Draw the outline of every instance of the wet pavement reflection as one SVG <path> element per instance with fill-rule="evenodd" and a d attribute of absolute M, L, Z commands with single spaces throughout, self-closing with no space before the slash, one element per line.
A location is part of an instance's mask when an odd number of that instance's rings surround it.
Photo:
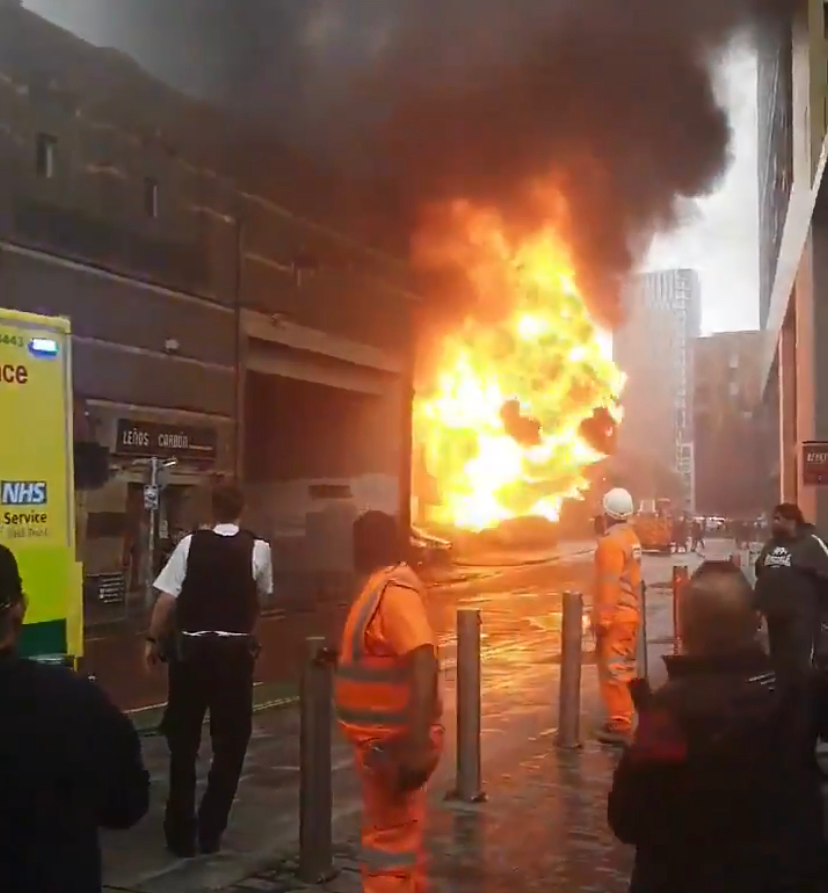
<path fill-rule="evenodd" d="M 601 718 L 595 670 L 585 665 L 582 686 L 582 751 L 560 752 L 554 746 L 559 668 L 561 592 L 570 586 L 588 592 L 591 569 L 589 557 L 579 561 L 521 569 L 520 581 L 505 577 L 489 590 L 434 594 L 429 605 L 441 637 L 446 710 L 447 750 L 432 783 L 428 838 L 432 887 L 435 891 L 509 891 L 519 889 L 619 891 L 627 887 L 632 854 L 614 841 L 606 823 L 606 798 L 616 755 L 590 740 L 592 729 Z M 161 851 L 161 805 L 163 801 L 165 752 L 157 738 L 146 741 L 147 755 L 156 781 L 153 814 L 138 832 L 108 837 L 105 848 L 106 881 L 119 889 L 155 893 L 198 893 L 202 891 L 286 891 L 314 889 L 297 883 L 295 872 L 298 765 L 296 714 L 289 710 L 260 715 L 231 824 L 227 851 L 217 857 L 178 862 L 168 860 Z M 483 621 L 482 680 L 482 760 L 487 802 L 473 806 L 444 802 L 444 795 L 454 787 L 454 695 L 456 641 L 453 632 L 457 606 L 481 608 Z M 324 888 L 333 893 L 347 893 L 361 888 L 356 860 L 359 804 L 347 746 L 338 741 L 334 752 L 337 877 Z M 672 649 L 672 613 L 669 589 L 654 587 L 648 602 L 651 666 L 657 683 L 661 653 Z M 672 558 L 646 558 L 645 575 L 650 582 L 669 580 Z"/>

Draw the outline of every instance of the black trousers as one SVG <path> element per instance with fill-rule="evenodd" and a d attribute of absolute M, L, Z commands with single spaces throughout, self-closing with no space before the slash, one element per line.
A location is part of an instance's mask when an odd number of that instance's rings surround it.
<path fill-rule="evenodd" d="M 254 660 L 246 640 L 206 638 L 185 639 L 179 658 L 169 664 L 168 702 L 162 725 L 170 753 L 169 792 L 165 821 L 165 831 L 169 842 L 178 845 L 193 842 L 197 834 L 202 845 L 216 845 L 225 829 L 236 792 L 252 730 L 252 697 Z M 196 814 L 196 763 L 201 742 L 202 728 L 208 710 L 213 756 L 206 789 Z"/>

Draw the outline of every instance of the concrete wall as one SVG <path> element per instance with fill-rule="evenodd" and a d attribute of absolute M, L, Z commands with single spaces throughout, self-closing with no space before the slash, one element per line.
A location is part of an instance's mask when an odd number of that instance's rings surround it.
<path fill-rule="evenodd" d="M 411 295 L 406 267 L 302 216 L 301 210 L 250 192 L 250 170 L 244 170 L 246 189 L 237 188 L 230 142 L 262 143 L 236 132 L 216 111 L 173 92 L 119 53 L 91 46 L 20 7 L 0 3 L 0 305 L 71 317 L 75 390 L 87 409 L 94 437 L 115 449 L 113 481 L 100 492 L 82 497 L 80 508 L 88 570 L 96 573 L 115 569 L 141 531 L 140 487 L 147 471 L 115 443 L 119 422 L 207 430 L 215 440 L 215 453 L 204 463 L 184 454 L 170 476 L 170 522 L 188 527 L 207 518 L 206 492 L 212 473 L 240 470 L 246 428 L 262 450 L 277 451 L 250 487 L 251 522 L 266 535 L 303 528 L 325 539 L 327 511 L 342 512 L 342 498 L 319 497 L 334 485 L 347 485 L 351 507 L 399 507 L 404 434 L 401 379 L 412 344 Z M 271 398 L 245 386 L 248 337 L 278 345 L 283 355 L 265 364 L 271 376 L 311 377 L 361 394 L 362 408 L 340 415 L 338 433 L 331 437 L 331 423 L 303 428 L 274 413 Z M 257 159 L 263 193 L 271 187 L 268 148 Z M 307 402 L 300 411 L 313 421 L 314 408 Z M 261 331 L 247 332 L 250 313 Z"/>

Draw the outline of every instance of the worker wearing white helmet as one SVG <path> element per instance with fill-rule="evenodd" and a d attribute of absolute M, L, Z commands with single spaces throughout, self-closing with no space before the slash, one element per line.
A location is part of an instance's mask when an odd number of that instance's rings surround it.
<path fill-rule="evenodd" d="M 614 488 L 605 494 L 602 503 L 603 514 L 601 531 L 595 555 L 596 578 L 592 614 L 592 626 L 596 640 L 596 656 L 600 688 L 608 719 L 598 736 L 601 741 L 612 744 L 626 744 L 631 736 L 634 711 L 628 683 L 635 677 L 637 641 L 640 627 L 641 595 L 641 544 L 630 523 L 634 513 L 633 499 L 628 491 L 622 488 Z"/>

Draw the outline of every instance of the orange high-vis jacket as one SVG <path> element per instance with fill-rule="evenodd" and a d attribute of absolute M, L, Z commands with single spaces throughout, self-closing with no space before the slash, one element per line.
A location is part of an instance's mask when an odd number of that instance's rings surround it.
<path fill-rule="evenodd" d="M 638 621 L 640 616 L 642 574 L 641 569 L 641 547 L 639 539 L 630 525 L 626 523 L 614 524 L 599 540 L 595 554 L 595 567 L 596 575 L 593 608 L 593 625 L 604 629 L 614 622 Z"/>
<path fill-rule="evenodd" d="M 352 606 L 345 624 L 336 672 L 334 693 L 337 718 L 346 736 L 356 744 L 393 738 L 406 733 L 410 721 L 411 678 L 407 654 L 424 645 L 436 646 L 424 604 L 424 586 L 412 569 L 405 564 L 378 571 L 370 577 Z M 435 721 L 439 720 L 441 709 L 438 697 Z"/>

